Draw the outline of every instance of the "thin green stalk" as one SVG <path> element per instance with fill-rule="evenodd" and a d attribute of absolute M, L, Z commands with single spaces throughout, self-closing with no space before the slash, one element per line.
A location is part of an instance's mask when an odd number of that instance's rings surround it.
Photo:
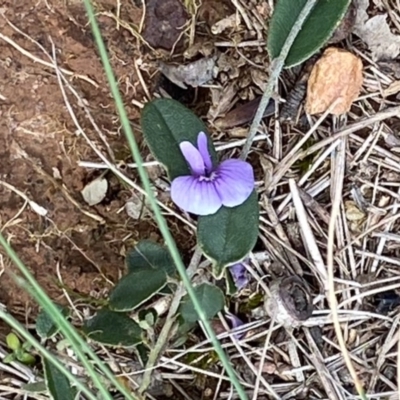
<path fill-rule="evenodd" d="M 246 159 L 251 147 L 264 114 L 266 108 L 271 98 L 279 77 L 284 66 L 285 61 L 294 42 L 308 16 L 318 0 L 308 0 L 301 11 L 286 40 L 278 57 L 271 62 L 270 74 L 268 82 L 261 100 L 252 123 L 245 143 L 241 155 L 241 159 Z"/>
<path fill-rule="evenodd" d="M 173 296 L 165 322 L 157 340 L 149 355 L 146 365 L 146 369 L 143 375 L 142 382 L 139 389 L 139 393 L 144 393 L 150 384 L 152 371 L 156 364 L 162 351 L 170 338 L 170 334 L 176 320 L 177 314 L 182 298 L 186 294 L 186 290 L 182 282 L 180 282 Z M 187 270 L 187 273 L 190 279 L 195 273 L 201 259 L 202 254 L 201 249 L 197 246 Z"/>
<path fill-rule="evenodd" d="M 87 387 L 60 362 L 57 359 L 54 355 L 45 348 L 14 318 L 6 312 L 0 309 L 0 319 L 3 320 L 17 332 L 29 343 L 34 347 L 50 362 L 62 373 L 68 378 L 71 383 L 73 382 L 78 389 L 90 400 L 98 400 L 98 397 L 92 393 L 90 391 Z"/>
<path fill-rule="evenodd" d="M 147 173 L 143 165 L 143 161 L 124 107 L 123 103 L 107 53 L 95 16 L 90 0 L 84 0 L 84 2 L 92 29 L 99 51 L 100 55 L 120 118 L 121 123 L 129 146 L 137 166 L 138 171 L 144 188 L 148 196 L 149 202 L 154 212 L 155 218 L 178 271 L 200 319 L 208 335 L 241 400 L 247 400 L 248 398 L 235 373 L 228 358 L 216 336 L 205 314 L 201 308 L 201 304 L 197 298 L 192 285 L 180 256 L 175 242 L 169 230 L 166 222 L 155 199 Z"/>
<path fill-rule="evenodd" d="M 102 398 L 112 400 L 111 396 L 96 372 L 91 362 L 86 358 L 85 353 L 90 356 L 97 366 L 105 375 L 115 387 L 129 399 L 138 400 L 137 397 L 132 396 L 125 386 L 121 384 L 110 370 L 97 356 L 86 342 L 62 314 L 43 290 L 28 269 L 20 259 L 1 233 L 0 234 L 0 245 L 6 250 L 7 254 L 20 271 L 30 285 L 28 289 L 39 305 L 44 308 L 51 317 L 62 333 L 70 342 L 72 348 L 86 369 L 88 374 L 104 397 Z"/>

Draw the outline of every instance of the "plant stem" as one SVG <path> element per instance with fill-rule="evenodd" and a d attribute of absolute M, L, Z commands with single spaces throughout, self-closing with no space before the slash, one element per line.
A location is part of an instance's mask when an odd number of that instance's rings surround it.
<path fill-rule="evenodd" d="M 84 0 L 84 2 L 92 30 L 107 77 L 108 81 L 128 144 L 134 159 L 137 164 L 137 169 L 144 188 L 147 194 L 149 202 L 153 210 L 156 221 L 185 287 L 188 293 L 196 311 L 218 355 L 221 362 L 227 373 L 241 400 L 249 400 L 229 360 L 203 310 L 189 278 L 175 242 L 170 232 L 167 224 L 154 195 L 148 175 L 146 170 L 143 166 L 143 160 L 137 143 L 133 134 L 132 127 L 127 115 L 121 95 L 118 88 L 117 82 L 110 63 L 107 52 L 90 0 Z"/>
<path fill-rule="evenodd" d="M 150 384 L 152 371 L 158 359 L 161 352 L 165 346 L 169 339 L 170 333 L 176 319 L 177 312 L 182 298 L 186 293 L 184 285 L 180 283 L 173 297 L 168 314 L 167 315 L 165 323 L 159 335 L 159 337 L 154 347 L 150 352 L 149 357 L 139 390 L 141 394 L 147 389 Z M 189 278 L 192 278 L 200 262 L 201 256 L 201 251 L 199 247 L 196 247 L 195 253 L 193 255 L 187 271 Z"/>
<path fill-rule="evenodd" d="M 248 136 L 244 145 L 241 155 L 241 159 L 245 160 L 249 152 L 255 136 L 256 136 L 257 132 L 265 111 L 272 96 L 273 92 L 285 63 L 285 61 L 294 42 L 303 25 L 309 14 L 318 0 L 308 0 L 300 13 L 287 38 L 278 57 L 271 62 L 269 80 L 251 125 Z"/>

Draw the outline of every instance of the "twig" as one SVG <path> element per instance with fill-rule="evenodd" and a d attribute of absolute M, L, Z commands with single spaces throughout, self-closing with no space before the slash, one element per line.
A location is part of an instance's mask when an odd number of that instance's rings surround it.
<path fill-rule="evenodd" d="M 320 280 L 324 288 L 326 292 L 328 288 L 327 277 L 327 273 L 325 264 L 323 260 L 313 233 L 307 218 L 307 214 L 302 201 L 296 184 L 294 180 L 290 178 L 289 184 L 294 206 L 301 230 L 305 239 L 305 244 L 307 247 L 309 252 L 315 269 Z"/>
<path fill-rule="evenodd" d="M 263 116 L 266 108 L 272 96 L 274 89 L 284 65 L 286 59 L 293 44 L 305 21 L 317 1 L 318 0 L 308 0 L 300 13 L 287 38 L 278 57 L 271 62 L 270 75 L 266 88 L 261 100 L 255 116 L 251 125 L 249 133 L 242 151 L 241 158 L 246 159 Z"/>
<path fill-rule="evenodd" d="M 335 292 L 334 281 L 334 264 L 335 232 L 336 222 L 338 217 L 343 194 L 343 183 L 345 171 L 345 165 L 344 161 L 345 155 L 345 141 L 340 143 L 342 162 L 339 164 L 336 179 L 336 191 L 333 193 L 331 217 L 328 230 L 327 257 L 328 283 L 328 299 L 332 315 L 333 323 L 340 348 L 341 349 L 343 358 L 353 380 L 356 388 L 362 400 L 366 400 L 365 392 L 355 370 L 346 346 L 346 343 L 341 328 L 338 316 L 338 305 Z"/>
<path fill-rule="evenodd" d="M 148 360 L 141 384 L 139 389 L 139 393 L 143 394 L 150 384 L 151 382 L 151 375 L 157 361 L 161 353 L 169 339 L 170 333 L 176 320 L 178 310 L 182 297 L 186 294 L 186 290 L 184 284 L 180 283 L 173 297 L 168 314 L 166 318 L 165 323 L 161 331 L 157 341 L 154 347 L 150 352 Z M 197 247 L 193 255 L 187 271 L 189 278 L 193 276 L 200 262 L 202 253 L 200 248 Z"/>

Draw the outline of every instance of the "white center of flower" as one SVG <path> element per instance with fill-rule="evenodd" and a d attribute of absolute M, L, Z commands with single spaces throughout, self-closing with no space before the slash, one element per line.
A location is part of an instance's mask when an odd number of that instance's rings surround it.
<path fill-rule="evenodd" d="M 199 177 L 199 180 L 200 182 L 205 181 L 213 181 L 217 178 L 218 174 L 214 171 L 212 171 L 212 172 L 206 175 L 203 175 Z"/>

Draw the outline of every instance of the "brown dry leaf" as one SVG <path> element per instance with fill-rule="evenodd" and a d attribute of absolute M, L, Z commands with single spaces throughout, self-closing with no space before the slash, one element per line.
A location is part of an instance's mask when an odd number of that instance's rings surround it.
<path fill-rule="evenodd" d="M 186 65 L 173 65 L 160 62 L 160 71 L 172 82 L 183 89 L 187 89 L 187 85 L 194 87 L 202 86 L 211 80 L 217 75 L 217 68 L 215 64 L 216 57 L 210 57 L 208 58 L 202 58 Z"/>
<path fill-rule="evenodd" d="M 390 60 L 396 58 L 400 52 L 400 36 L 392 33 L 387 20 L 387 14 L 376 15 L 370 18 L 367 12 L 369 5 L 369 0 L 356 0 L 357 12 L 357 16 L 354 31 L 354 33 L 362 39 L 367 45 L 371 52 L 372 58 L 375 61 L 382 59 Z"/>
<path fill-rule="evenodd" d="M 198 17 L 200 21 L 204 21 L 211 27 L 219 21 L 226 17 L 227 15 L 231 15 L 235 10 L 232 6 L 231 2 L 228 0 L 203 0 L 200 7 L 198 11 Z"/>
<path fill-rule="evenodd" d="M 353 102 L 359 95 L 363 81 L 362 71 L 363 67 L 361 59 L 349 52 L 338 48 L 332 47 L 327 49 L 313 67 L 307 86 L 306 112 L 312 115 L 323 113 L 330 107 L 332 103 L 338 99 L 336 104 L 331 111 L 332 114 L 339 115 L 348 112 Z"/>
<path fill-rule="evenodd" d="M 225 117 L 217 120 L 215 124 L 219 129 L 224 129 L 231 128 L 243 125 L 249 123 L 253 119 L 256 112 L 261 99 L 261 96 L 254 99 L 244 104 L 239 105 L 234 109 L 228 113 Z M 264 117 L 270 116 L 275 113 L 275 102 L 271 99 L 264 113 Z"/>
<path fill-rule="evenodd" d="M 345 204 L 345 208 L 346 216 L 347 220 L 352 221 L 359 221 L 365 218 L 365 214 L 358 208 L 354 201 L 346 201 Z"/>
<path fill-rule="evenodd" d="M 230 28 L 234 30 L 236 30 L 240 24 L 240 18 L 238 18 L 237 14 L 233 14 L 215 23 L 211 28 L 211 30 L 214 35 L 218 35 Z"/>
<path fill-rule="evenodd" d="M 145 28 L 143 32 L 144 39 L 154 48 L 162 48 L 166 50 L 171 50 L 178 40 L 188 20 L 188 15 L 181 1 L 179 0 L 150 0 L 146 2 L 146 7 Z"/>
<path fill-rule="evenodd" d="M 213 121 L 220 116 L 223 115 L 230 110 L 235 103 L 235 99 L 237 92 L 237 87 L 235 83 L 230 83 L 225 87 L 221 90 L 220 88 L 210 88 L 212 103 L 208 112 L 207 116 L 209 120 Z"/>

